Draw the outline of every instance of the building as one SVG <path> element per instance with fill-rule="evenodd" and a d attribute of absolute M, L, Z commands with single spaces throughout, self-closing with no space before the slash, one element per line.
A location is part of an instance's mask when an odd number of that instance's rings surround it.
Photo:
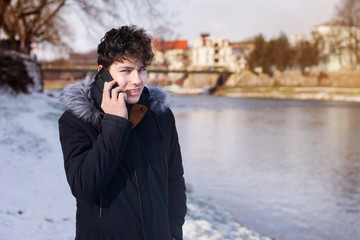
<path fill-rule="evenodd" d="M 295 46 L 299 43 L 304 41 L 308 41 L 308 39 L 305 35 L 301 34 L 293 34 L 295 35 L 290 35 L 288 39 L 291 46 Z"/>
<path fill-rule="evenodd" d="M 247 65 L 246 57 L 254 48 L 253 43 L 249 42 L 236 42 L 232 43 L 227 40 L 220 37 L 212 37 L 208 34 L 203 34 L 195 40 L 192 50 L 192 67 L 198 69 L 206 69 L 211 70 L 216 68 L 221 69 L 225 69 L 229 71 L 240 71 L 246 69 Z"/>
<path fill-rule="evenodd" d="M 229 62 L 229 66 L 232 72 L 233 71 L 238 72 L 248 68 L 246 57 L 254 50 L 255 46 L 253 42 L 249 41 L 244 41 L 246 42 L 231 42 L 230 45 L 232 52 L 231 61 Z"/>
<path fill-rule="evenodd" d="M 333 71 L 359 69 L 360 45 L 360 28 L 356 27 L 351 27 L 336 25 L 332 23 L 326 23 L 312 27 L 312 34 L 314 39 L 322 39 L 322 49 L 323 53 L 327 56 L 326 60 L 320 63 L 319 70 Z"/>
<path fill-rule="evenodd" d="M 165 41 L 160 39 L 154 39 L 153 44 L 155 51 L 155 60 L 153 65 L 157 66 L 161 66 L 171 70 L 182 69 L 186 67 L 189 63 L 188 52 L 188 41 L 184 40 Z"/>
<path fill-rule="evenodd" d="M 224 67 L 222 68 L 228 68 L 231 57 L 232 51 L 229 41 L 219 37 L 210 37 L 209 34 L 203 34 L 194 40 L 194 44 L 192 50 L 192 67 L 200 69 L 211 69 Z"/>

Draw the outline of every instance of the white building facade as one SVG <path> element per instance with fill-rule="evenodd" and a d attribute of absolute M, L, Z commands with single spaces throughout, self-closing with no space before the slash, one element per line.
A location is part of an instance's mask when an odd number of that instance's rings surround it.
<path fill-rule="evenodd" d="M 230 45 L 229 41 L 219 37 L 210 37 L 206 34 L 204 34 L 194 40 L 192 51 L 192 66 L 196 68 L 203 69 L 211 69 L 219 67 L 229 68 L 230 64 L 232 60 L 232 49 Z"/>
<path fill-rule="evenodd" d="M 351 45 L 358 44 L 360 43 L 354 43 L 354 39 L 360 40 L 360 29 L 355 27 L 351 28 L 329 24 L 321 24 L 323 25 L 318 25 L 312 28 L 312 33 L 313 37 L 322 38 L 323 42 L 323 53 L 327 56 L 327 60 L 320 63 L 319 68 L 320 70 L 331 71 L 360 69 L 359 63 L 357 63 L 356 54 L 356 47 L 351 51 L 349 47 Z M 357 51 L 360 51 L 360 45 L 358 47 Z"/>

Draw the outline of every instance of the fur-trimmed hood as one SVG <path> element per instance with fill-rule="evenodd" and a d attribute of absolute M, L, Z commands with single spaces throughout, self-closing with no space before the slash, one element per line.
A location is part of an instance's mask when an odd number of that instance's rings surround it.
<path fill-rule="evenodd" d="M 67 110 L 71 111 L 78 118 L 95 125 L 99 124 L 101 120 L 104 113 L 97 108 L 96 108 L 91 89 L 94 83 L 94 78 L 87 78 L 85 81 L 72 84 L 66 86 L 61 93 L 60 100 Z M 168 107 L 169 103 L 169 94 L 157 87 L 152 86 L 150 87 L 145 87 L 142 94 L 149 109 L 157 113 L 161 113 L 165 112 Z"/>

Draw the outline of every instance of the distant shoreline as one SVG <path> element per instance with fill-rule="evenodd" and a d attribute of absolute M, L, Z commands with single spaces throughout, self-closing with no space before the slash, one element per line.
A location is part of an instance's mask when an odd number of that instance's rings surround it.
<path fill-rule="evenodd" d="M 360 88 L 351 88 L 329 87 L 236 87 L 232 88 L 224 88 L 216 91 L 213 95 L 221 96 L 234 97 L 257 98 L 266 98 L 285 99 L 308 100 L 340 101 L 353 102 L 360 102 Z"/>

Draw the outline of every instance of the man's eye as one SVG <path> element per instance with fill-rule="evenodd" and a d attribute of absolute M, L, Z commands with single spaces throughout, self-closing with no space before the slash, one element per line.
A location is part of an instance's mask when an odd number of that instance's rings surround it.
<path fill-rule="evenodd" d="M 124 69 L 119 72 L 126 72 L 124 73 L 129 72 L 131 71 L 127 69 L 126 69 Z"/>
<path fill-rule="evenodd" d="M 148 70 L 144 67 L 145 68 L 140 68 L 139 71 L 144 71 Z"/>

